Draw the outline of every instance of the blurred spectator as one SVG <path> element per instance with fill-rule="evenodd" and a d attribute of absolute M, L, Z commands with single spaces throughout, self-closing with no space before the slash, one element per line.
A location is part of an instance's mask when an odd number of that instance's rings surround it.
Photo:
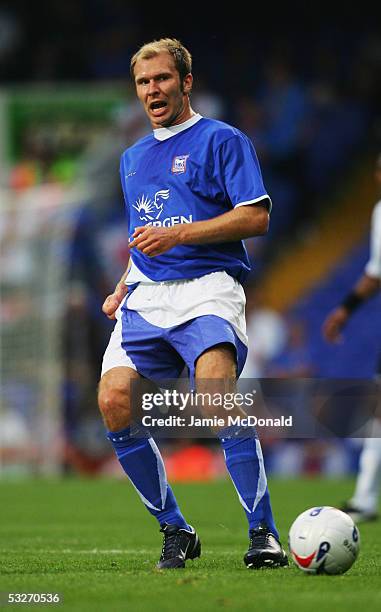
<path fill-rule="evenodd" d="M 291 64 L 286 57 L 275 55 L 264 63 L 265 79 L 256 96 L 257 102 L 262 110 L 262 120 L 256 135 L 256 145 L 263 159 L 270 158 L 272 164 L 294 179 L 300 179 L 300 167 L 296 165 L 300 158 L 300 154 L 304 133 L 309 116 L 309 101 L 306 86 L 292 69 Z"/>
<path fill-rule="evenodd" d="M 131 49 L 129 43 L 129 30 L 124 22 L 122 22 L 97 33 L 94 40 L 94 47 L 90 64 L 90 70 L 91 76 L 97 79 L 128 79 L 129 72 L 130 54 Z"/>
<path fill-rule="evenodd" d="M 1 475 L 13 476 L 18 476 L 28 474 L 31 465 L 37 465 L 38 461 L 38 448 L 31 437 L 27 421 L 14 407 L 7 407 L 3 405 L 0 406 L 0 457 Z"/>
<path fill-rule="evenodd" d="M 278 378 L 307 378 L 315 376 L 318 374 L 316 365 L 311 362 L 307 344 L 307 332 L 305 324 L 302 320 L 292 318 L 288 320 L 287 340 L 282 351 L 269 363 L 266 372 L 267 376 Z"/>
<path fill-rule="evenodd" d="M 22 27 L 20 22 L 11 6 L 4 6 L 0 7 L 0 65 L 3 64 L 12 53 L 14 53 L 18 46 L 22 35 Z"/>
<path fill-rule="evenodd" d="M 304 175 L 304 157 L 306 129 L 311 117 L 311 106 L 307 88 L 292 66 L 289 54 L 286 50 L 281 56 L 278 51 L 264 63 L 264 80 L 256 96 L 256 102 L 261 110 L 261 121 L 254 136 L 258 154 L 265 164 L 264 173 L 268 172 L 269 188 L 275 203 L 274 213 L 272 217 L 273 235 L 286 231 L 303 217 L 308 199 Z"/>
<path fill-rule="evenodd" d="M 313 417 L 311 417 L 310 386 L 308 379 L 316 374 L 316 368 L 311 362 L 306 343 L 306 327 L 302 320 L 290 317 L 287 322 L 286 340 L 282 350 L 268 364 L 266 371 L 266 376 L 276 379 L 282 378 L 301 379 L 297 384 L 289 387 L 285 386 L 280 386 L 282 398 L 277 401 L 283 405 L 285 413 L 289 409 L 296 419 L 296 426 L 300 434 L 300 438 L 288 441 L 282 439 L 269 441 L 267 451 L 272 468 L 283 476 L 300 473 L 315 474 L 323 468 L 322 459 L 325 455 L 324 450 L 324 445 L 316 445 L 314 440 L 310 438 L 313 427 Z M 304 433 L 308 438 L 303 440 Z M 288 393 L 292 394 L 289 398 Z"/>
<path fill-rule="evenodd" d="M 203 116 L 215 119 L 224 120 L 226 115 L 226 108 L 224 103 L 222 97 L 208 87 L 206 83 L 202 78 L 197 78 L 197 79 L 192 92 L 192 104 L 195 110 Z"/>
<path fill-rule="evenodd" d="M 247 360 L 244 369 L 242 373 L 242 377 L 251 378 L 259 378 L 264 376 L 269 362 L 277 356 L 284 347 L 286 339 L 286 326 L 282 316 L 274 310 L 268 307 L 264 301 L 260 286 L 247 290 L 247 319 L 248 353 Z"/>
<path fill-rule="evenodd" d="M 261 164 L 264 182 L 273 202 L 269 234 L 258 240 L 247 241 L 248 252 L 255 265 L 254 277 L 256 277 L 263 262 L 267 260 L 271 246 L 275 239 L 287 231 L 288 225 L 294 221 L 293 212 L 296 192 L 292 180 L 287 177 L 282 176 L 274 169 L 271 156 L 268 151 L 263 150 L 261 139 L 261 134 L 264 130 L 265 120 L 265 108 L 253 97 L 246 94 L 237 95 L 235 117 L 237 126 L 245 132 L 252 140 L 256 148 L 259 160 Z"/>
<path fill-rule="evenodd" d="M 321 193 L 328 192 L 338 175 L 356 152 L 356 148 L 366 130 L 369 118 L 367 109 L 357 101 L 348 97 L 343 97 L 335 85 L 326 80 L 315 81 L 311 89 L 313 111 L 309 128 L 309 144 L 305 152 L 305 167 L 306 179 L 311 193 Z M 316 199 L 312 201 L 312 205 L 316 204 Z"/>

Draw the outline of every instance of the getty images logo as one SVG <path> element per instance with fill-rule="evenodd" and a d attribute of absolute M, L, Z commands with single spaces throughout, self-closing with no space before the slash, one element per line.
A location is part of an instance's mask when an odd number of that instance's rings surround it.
<path fill-rule="evenodd" d="M 184 223 L 192 223 L 192 215 L 185 216 L 177 215 L 164 218 L 160 218 L 163 212 L 165 203 L 170 197 L 170 189 L 161 189 L 156 192 L 152 198 L 145 194 L 142 194 L 137 200 L 133 208 L 138 212 L 140 221 L 141 221 L 150 226 L 162 226 L 166 227 Z"/>

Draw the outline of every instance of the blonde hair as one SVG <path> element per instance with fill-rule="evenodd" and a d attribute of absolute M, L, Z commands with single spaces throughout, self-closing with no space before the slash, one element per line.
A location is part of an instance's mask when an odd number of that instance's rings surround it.
<path fill-rule="evenodd" d="M 131 60 L 130 69 L 132 78 L 134 79 L 134 69 L 137 61 L 141 59 L 150 59 L 164 51 L 168 52 L 172 56 L 181 81 L 192 71 L 192 57 L 189 51 L 183 46 L 179 40 L 170 38 L 164 38 L 144 44 L 134 55 Z"/>

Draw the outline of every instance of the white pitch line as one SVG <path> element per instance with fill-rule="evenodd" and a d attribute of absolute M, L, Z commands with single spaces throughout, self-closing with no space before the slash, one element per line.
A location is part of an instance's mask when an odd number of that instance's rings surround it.
<path fill-rule="evenodd" d="M 25 550 L 25 549 L 18 551 L 6 549 L 0 549 L 0 554 L 5 554 L 9 553 L 14 554 L 18 552 L 21 554 L 94 554 L 115 554 L 120 555 L 124 554 L 128 555 L 141 555 L 154 554 L 154 550 L 136 549 L 90 549 L 86 550 L 66 549 L 59 550 L 51 549 L 41 549 Z M 219 551 L 217 555 L 237 555 L 237 552 L 231 551 Z M 217 554 L 216 551 L 208 550 L 203 549 L 202 554 Z"/>
<path fill-rule="evenodd" d="M 31 554 L 135 554 L 148 554 L 153 551 L 141 549 L 137 550 L 133 549 L 106 549 L 108 550 L 98 549 L 79 550 L 77 549 L 63 549 L 59 550 L 53 549 L 40 549 L 26 550 L 24 549 L 19 551 L 3 549 L 0 553 L 13 553 L 17 552 Z"/>

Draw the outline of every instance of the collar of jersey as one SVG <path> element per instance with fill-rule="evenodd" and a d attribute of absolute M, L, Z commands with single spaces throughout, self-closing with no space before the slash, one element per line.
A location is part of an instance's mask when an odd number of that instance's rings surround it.
<path fill-rule="evenodd" d="M 199 121 L 203 117 L 197 113 L 191 117 L 191 118 L 180 124 L 168 127 L 159 128 L 153 130 L 154 137 L 158 140 L 163 141 L 169 138 L 174 136 L 180 132 L 192 126 Z"/>

